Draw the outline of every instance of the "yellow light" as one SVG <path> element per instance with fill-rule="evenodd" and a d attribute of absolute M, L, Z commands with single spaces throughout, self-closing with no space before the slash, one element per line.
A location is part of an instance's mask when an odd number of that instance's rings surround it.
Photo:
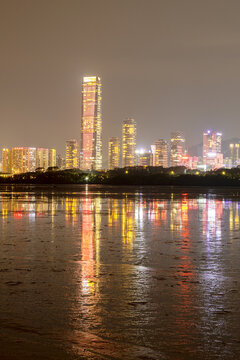
<path fill-rule="evenodd" d="M 225 175 L 227 173 L 224 171 L 222 171 L 222 175 Z"/>
<path fill-rule="evenodd" d="M 174 175 L 174 171 L 172 171 L 171 170 L 170 175 Z"/>
<path fill-rule="evenodd" d="M 199 175 L 199 172 L 197 170 L 196 175 Z"/>
<path fill-rule="evenodd" d="M 128 174 L 128 170 L 127 171 L 126 169 L 125 174 Z"/>
<path fill-rule="evenodd" d="M 91 77 L 84 77 L 83 80 L 84 83 L 91 82 L 95 82 L 97 78 L 98 77 L 95 76 Z"/>

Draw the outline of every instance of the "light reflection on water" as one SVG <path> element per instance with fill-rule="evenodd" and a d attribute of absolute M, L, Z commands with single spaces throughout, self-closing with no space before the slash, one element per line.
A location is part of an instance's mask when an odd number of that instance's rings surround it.
<path fill-rule="evenodd" d="M 33 190 L 26 192 L 2 190 L 0 198 L 0 287 L 1 293 L 0 328 L 0 345 L 3 340 L 4 355 L 14 352 L 28 358 L 36 347 L 43 358 L 72 358 L 83 355 L 90 359 L 106 358 L 139 359 L 144 356 L 150 359 L 203 359 L 206 354 L 208 359 L 235 359 L 240 349 L 239 284 L 239 212 L 240 202 L 234 199 L 205 194 L 201 195 L 185 192 L 153 194 L 139 190 L 107 192 L 86 186 L 81 191 Z M 43 345 L 47 337 L 50 345 Z"/>

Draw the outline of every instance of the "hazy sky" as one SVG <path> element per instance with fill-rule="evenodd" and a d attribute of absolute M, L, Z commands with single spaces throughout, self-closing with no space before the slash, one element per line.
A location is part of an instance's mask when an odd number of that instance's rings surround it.
<path fill-rule="evenodd" d="M 106 153 L 108 136 L 121 136 L 121 123 L 124 118 L 131 116 L 137 121 L 138 147 L 150 145 L 157 138 L 169 138 L 171 130 L 183 130 L 189 145 L 201 142 L 201 133 L 206 128 L 215 128 L 222 131 L 225 138 L 240 135 L 240 1 L 225 0 L 34 0 L 0 0 L 0 117 L 1 121 L 0 146 L 33 146 L 54 147 L 60 152 L 65 153 L 65 140 L 69 138 L 80 138 L 81 98 L 81 80 L 84 75 L 98 75 L 102 76 L 103 92 L 103 132 L 104 148 Z"/>

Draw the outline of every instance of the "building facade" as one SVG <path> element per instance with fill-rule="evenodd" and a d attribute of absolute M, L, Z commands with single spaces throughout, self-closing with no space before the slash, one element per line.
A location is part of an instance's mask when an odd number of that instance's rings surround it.
<path fill-rule="evenodd" d="M 214 131 L 208 130 L 203 133 L 203 164 L 206 170 L 207 169 L 214 169 L 221 168 L 223 165 L 223 156 L 221 152 L 222 134 L 222 133 Z"/>
<path fill-rule="evenodd" d="M 12 154 L 12 173 L 15 174 L 23 173 L 27 172 L 31 172 L 35 171 L 36 167 L 36 148 L 26 147 L 14 147 L 11 152 Z"/>
<path fill-rule="evenodd" d="M 79 167 L 79 151 L 78 144 L 77 140 L 73 139 L 66 141 L 66 169 L 80 168 Z"/>
<path fill-rule="evenodd" d="M 82 87 L 82 108 L 81 131 L 80 163 L 80 168 L 83 170 L 100 170 L 102 167 L 102 111 L 101 107 L 102 101 L 101 79 L 97 76 L 93 76 L 91 77 L 84 77 Z"/>
<path fill-rule="evenodd" d="M 185 138 L 184 138 L 182 133 L 180 132 L 173 132 L 171 133 L 170 146 L 170 166 L 174 167 L 176 166 L 180 166 L 181 164 L 181 160 L 185 153 Z"/>
<path fill-rule="evenodd" d="M 147 167 L 151 165 L 151 161 L 152 157 L 151 151 L 141 151 L 137 153 L 137 165 L 143 167 Z"/>
<path fill-rule="evenodd" d="M 4 173 L 8 173 L 8 174 L 12 173 L 12 153 L 11 149 L 7 148 L 3 148 L 2 151 L 2 172 Z"/>
<path fill-rule="evenodd" d="M 155 142 L 155 144 L 154 165 L 152 166 L 161 166 L 165 168 L 168 167 L 168 142 L 161 139 L 160 139 Z"/>
<path fill-rule="evenodd" d="M 48 154 L 48 167 L 55 167 L 56 165 L 56 150 L 54 149 L 49 149 Z"/>
<path fill-rule="evenodd" d="M 129 167 L 136 166 L 136 123 L 134 119 L 129 118 L 123 121 L 122 132 L 122 166 L 125 167 Z"/>
<path fill-rule="evenodd" d="M 49 149 L 45 148 L 37 148 L 36 153 L 36 168 L 42 168 L 46 170 L 47 169 L 49 165 L 48 166 Z"/>
<path fill-rule="evenodd" d="M 108 169 L 113 170 L 111 169 L 118 168 L 120 165 L 120 141 L 118 137 L 112 137 L 109 139 L 108 146 Z"/>

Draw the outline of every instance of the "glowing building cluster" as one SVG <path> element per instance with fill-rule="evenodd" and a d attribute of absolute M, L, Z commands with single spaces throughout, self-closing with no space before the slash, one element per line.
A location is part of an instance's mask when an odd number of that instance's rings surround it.
<path fill-rule="evenodd" d="M 58 166 L 59 169 L 80 169 L 84 171 L 94 171 L 103 170 L 102 147 L 102 87 L 101 78 L 97 75 L 83 77 L 82 86 L 82 108 L 80 132 L 79 135 L 80 141 L 73 139 L 66 141 L 66 156 L 64 158 L 57 154 L 55 149 L 28 147 L 15 147 L 11 149 L 7 148 L 2 148 L 2 173 L 9 174 L 15 174 L 38 170 L 45 170 L 51 167 Z M 137 125 L 135 120 L 129 117 L 122 121 L 122 140 L 117 137 L 111 137 L 108 142 L 108 168 L 110 170 L 121 167 L 161 167 L 165 168 L 182 166 L 188 169 L 213 170 L 218 169 L 224 166 L 231 167 L 240 165 L 239 152 L 240 144 L 234 142 L 229 145 L 229 157 L 223 159 L 222 146 L 222 134 L 217 131 L 208 130 L 203 133 L 203 148 L 202 157 L 189 155 L 187 149 L 184 135 L 179 131 L 172 132 L 169 140 L 163 139 L 161 133 L 156 139 L 150 147 L 150 149 L 145 149 L 137 150 Z"/>
<path fill-rule="evenodd" d="M 29 147 L 15 147 L 11 149 L 5 148 L 2 149 L 2 173 L 17 174 L 29 172 L 34 172 L 38 168 L 42 168 L 45 170 L 50 166 L 56 166 L 56 149 L 48 149 Z"/>

